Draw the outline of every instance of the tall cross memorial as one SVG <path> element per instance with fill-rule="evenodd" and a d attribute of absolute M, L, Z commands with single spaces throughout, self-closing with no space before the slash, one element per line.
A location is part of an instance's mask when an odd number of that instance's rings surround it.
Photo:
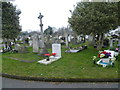
<path fill-rule="evenodd" d="M 40 24 L 41 36 L 41 40 L 43 44 L 43 45 L 39 54 L 39 55 L 44 56 L 44 54 L 48 53 L 48 52 L 45 47 L 44 40 L 43 27 L 42 21 L 43 15 L 40 13 L 38 17 L 39 20 L 40 18 Z"/>
<path fill-rule="evenodd" d="M 43 27 L 42 20 L 43 16 L 40 12 L 40 14 L 38 18 L 40 19 L 40 26 L 41 34 L 41 38 L 43 45 L 42 49 L 43 48 L 45 47 L 44 42 L 44 38 L 43 31 Z"/>

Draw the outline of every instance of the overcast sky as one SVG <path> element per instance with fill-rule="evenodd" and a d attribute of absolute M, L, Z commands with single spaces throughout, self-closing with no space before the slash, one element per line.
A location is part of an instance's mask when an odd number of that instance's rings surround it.
<path fill-rule="evenodd" d="M 30 30 L 35 31 L 40 30 L 39 23 L 40 25 L 40 22 L 38 18 L 40 12 L 41 12 L 43 16 L 44 16 L 42 20 L 43 20 L 43 24 L 44 24 L 43 28 L 44 30 L 49 26 L 47 25 L 58 28 L 64 26 L 65 28 L 68 24 L 68 17 L 72 16 L 71 15 L 71 12 L 70 14 L 69 10 L 73 10 L 74 8 L 73 4 L 74 5 L 77 5 L 75 4 L 81 0 L 16 0 L 12 3 L 15 3 L 13 4 L 18 6 L 16 7 L 21 10 L 22 14 L 21 12 L 20 19 L 20 25 L 22 25 L 22 31 Z"/>

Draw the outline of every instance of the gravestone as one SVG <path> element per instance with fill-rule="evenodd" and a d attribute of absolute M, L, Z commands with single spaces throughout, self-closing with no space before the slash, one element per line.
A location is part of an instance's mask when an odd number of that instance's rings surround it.
<path fill-rule="evenodd" d="M 118 51 L 120 54 L 120 39 L 118 39 Z"/>
<path fill-rule="evenodd" d="M 68 42 L 71 42 L 71 35 L 68 35 Z"/>
<path fill-rule="evenodd" d="M 29 44 L 29 38 L 27 38 L 29 37 L 25 38 L 24 42 L 26 43 L 24 44 Z"/>
<path fill-rule="evenodd" d="M 75 36 L 72 40 L 71 38 L 71 43 L 74 45 L 78 44 L 77 43 L 77 38 Z"/>
<path fill-rule="evenodd" d="M 52 43 L 55 43 L 55 37 L 52 37 Z"/>
<path fill-rule="evenodd" d="M 33 44 L 32 40 L 29 40 L 29 46 L 32 47 L 33 45 Z"/>
<path fill-rule="evenodd" d="M 20 46 L 20 44 L 15 44 L 15 48 L 14 48 L 17 52 Z"/>
<path fill-rule="evenodd" d="M 88 41 L 91 42 L 93 41 L 93 36 L 89 35 L 88 37 Z"/>
<path fill-rule="evenodd" d="M 19 53 L 27 53 L 28 52 L 28 48 L 25 46 L 24 45 L 22 46 L 19 44 L 15 44 L 15 46 L 14 50 Z"/>
<path fill-rule="evenodd" d="M 38 55 L 44 57 L 44 54 L 49 54 L 48 50 L 45 48 L 41 48 L 41 49 Z"/>
<path fill-rule="evenodd" d="M 25 46 L 18 46 L 18 53 L 27 53 L 28 52 L 28 48 Z"/>
<path fill-rule="evenodd" d="M 61 57 L 61 44 L 52 44 L 52 53 L 56 53 L 56 57 Z"/>
<path fill-rule="evenodd" d="M 105 47 L 109 46 L 109 39 L 104 39 L 103 44 L 104 48 Z"/>
<path fill-rule="evenodd" d="M 42 40 L 37 41 L 39 42 L 39 48 L 43 48 L 44 46 L 43 42 L 42 41 Z"/>
<path fill-rule="evenodd" d="M 47 48 L 51 48 L 52 46 L 52 40 L 50 35 L 48 35 L 46 36 L 45 47 Z"/>
<path fill-rule="evenodd" d="M 54 37 L 52 41 L 52 43 L 60 43 L 60 40 L 56 37 Z"/>
<path fill-rule="evenodd" d="M 113 47 L 113 39 L 110 39 L 110 47 Z"/>
<path fill-rule="evenodd" d="M 61 57 L 61 44 L 52 44 L 52 53 L 56 53 L 56 55 L 55 56 L 51 56 L 50 55 L 49 60 L 45 59 L 38 61 L 38 63 L 45 64 L 45 65 L 50 64 L 55 61 L 59 60 Z"/>
<path fill-rule="evenodd" d="M 39 51 L 39 47 L 38 36 L 37 34 L 34 34 L 32 38 L 33 40 L 33 52 L 37 52 L 36 53 Z"/>
<path fill-rule="evenodd" d="M 66 46 L 68 49 L 69 45 L 68 38 L 68 34 L 65 34 L 65 40 Z"/>

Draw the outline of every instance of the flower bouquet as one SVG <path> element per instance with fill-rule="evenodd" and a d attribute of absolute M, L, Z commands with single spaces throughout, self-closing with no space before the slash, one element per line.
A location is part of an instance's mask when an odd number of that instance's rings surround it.
<path fill-rule="evenodd" d="M 98 54 L 99 59 L 100 58 L 108 58 L 112 55 L 111 54 L 110 52 L 102 51 Z"/>

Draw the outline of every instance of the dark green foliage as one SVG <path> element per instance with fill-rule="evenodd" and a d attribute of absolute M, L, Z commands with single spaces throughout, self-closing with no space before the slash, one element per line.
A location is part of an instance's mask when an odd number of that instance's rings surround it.
<path fill-rule="evenodd" d="M 52 27 L 48 26 L 48 27 L 44 32 L 44 34 L 48 35 L 52 35 L 53 34 L 53 30 Z"/>
<path fill-rule="evenodd" d="M 101 33 L 105 33 L 109 31 L 110 29 L 114 29 L 117 28 L 118 24 L 118 3 L 116 2 L 112 3 L 100 2 L 83 2 L 81 3 L 82 2 L 78 3 L 76 7 L 72 13 L 72 16 L 73 17 L 69 18 L 69 22 L 73 30 L 74 30 L 79 34 L 81 33 L 86 34 L 90 34 L 91 32 L 96 34 Z"/>
<path fill-rule="evenodd" d="M 14 7 L 12 3 L 8 2 L 2 2 L 2 38 L 10 39 L 14 39 L 16 36 L 17 38 L 17 36 L 21 30 L 21 29 L 19 25 L 19 14 L 21 13 L 18 9 L 17 11 L 15 5 Z"/>

